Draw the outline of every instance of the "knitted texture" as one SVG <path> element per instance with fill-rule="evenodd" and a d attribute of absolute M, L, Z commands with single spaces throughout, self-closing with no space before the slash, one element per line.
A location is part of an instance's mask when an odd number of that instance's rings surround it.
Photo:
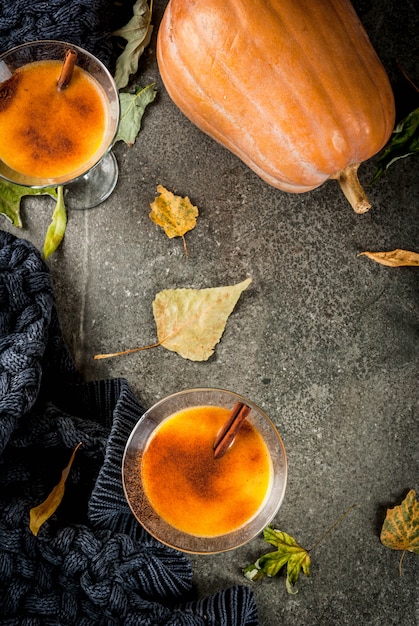
<path fill-rule="evenodd" d="M 114 3 L 110 0 L 5 0 L 0 3 L 0 53 L 20 44 L 41 39 L 57 39 L 80 45 L 95 55 L 108 66 L 112 55 L 112 43 L 110 37 L 111 30 L 115 28 L 113 17 L 113 11 Z"/>
<path fill-rule="evenodd" d="M 247 586 L 235 586 L 203 599 L 193 598 L 191 566 L 185 555 L 164 546 L 148 535 L 134 520 L 124 497 L 121 481 L 122 455 L 128 436 L 143 411 L 125 378 L 83 383 L 62 338 L 48 268 L 31 243 L 0 231 L 0 614 L 0 624 L 14 626 L 97 626 L 101 625 L 182 626 L 255 626 L 258 622 L 253 594 Z M 35 537 L 29 529 L 29 510 L 45 499 L 57 482 L 74 448 L 81 441 L 82 445 L 77 453 L 67 481 L 63 502 Z"/>

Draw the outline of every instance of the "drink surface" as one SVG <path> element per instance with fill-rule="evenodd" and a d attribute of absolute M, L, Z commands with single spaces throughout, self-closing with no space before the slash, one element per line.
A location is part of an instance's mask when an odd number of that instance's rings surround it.
<path fill-rule="evenodd" d="M 75 67 L 69 86 L 61 91 L 57 91 L 57 83 L 62 67 L 62 62 L 53 60 L 31 62 L 21 67 L 6 81 L 0 84 L 0 157 L 10 168 L 27 176 L 43 178 L 54 178 L 71 174 L 90 162 L 101 147 L 105 134 L 108 116 L 105 95 L 97 81 L 81 68 Z"/>
<path fill-rule="evenodd" d="M 144 491 L 156 512 L 168 523 L 179 530 L 196 536 L 211 537 L 224 534 L 240 528 L 259 511 L 269 492 L 272 472 L 270 455 L 262 437 L 250 422 L 245 421 L 232 446 L 222 458 L 215 460 L 213 453 L 213 442 L 217 433 L 228 417 L 229 410 L 221 407 L 201 406 L 182 410 L 163 421 L 152 436 L 143 455 L 141 469 Z"/>

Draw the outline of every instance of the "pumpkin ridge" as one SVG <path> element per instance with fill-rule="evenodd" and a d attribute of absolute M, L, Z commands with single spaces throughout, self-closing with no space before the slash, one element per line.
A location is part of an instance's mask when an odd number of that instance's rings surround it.
<path fill-rule="evenodd" d="M 342 159 L 342 168 L 347 164 L 348 154 L 351 150 L 351 142 L 347 135 L 344 131 L 345 127 L 342 120 L 350 109 L 345 98 L 345 113 L 342 115 L 342 99 L 338 111 L 334 105 L 334 99 L 331 93 L 330 83 L 332 75 L 334 79 L 333 87 L 339 86 L 340 93 L 346 94 L 347 88 L 333 58 L 330 58 L 327 71 L 319 75 L 316 69 L 314 55 L 308 53 L 307 48 L 304 44 L 304 33 L 300 31 L 298 35 L 302 36 L 302 40 L 298 39 L 304 58 L 304 63 L 308 69 L 307 74 L 312 76 L 316 83 L 310 91 L 320 94 L 330 121 L 326 122 L 326 127 L 333 127 L 332 132 L 325 133 L 322 137 L 324 147 L 321 152 L 322 158 L 329 162 L 322 165 L 323 171 L 327 171 L 329 177 L 335 173 L 335 166 L 330 165 L 329 161 L 336 162 L 336 158 Z M 314 135 L 318 129 L 319 118 L 311 114 L 312 102 L 310 97 L 301 97 L 301 101 L 305 104 L 307 118 L 312 120 L 312 131 Z M 322 41 L 326 47 L 328 43 L 323 30 L 320 23 L 316 29 L 316 39 Z M 338 138 L 333 137 L 334 132 L 340 133 Z M 321 125 L 325 124 L 322 117 Z"/>
<path fill-rule="evenodd" d="M 315 88 L 310 88 L 307 94 L 300 90 L 298 92 L 298 97 L 294 99 L 296 103 L 306 120 L 310 122 L 306 129 L 307 136 L 310 137 L 318 130 L 319 122 L 319 116 L 313 116 L 311 110 L 313 101 L 312 99 L 313 93 L 321 92 L 321 101 L 330 103 L 325 108 L 330 120 L 333 120 L 334 126 L 338 129 L 342 127 L 340 115 L 336 115 L 333 99 L 330 94 L 330 89 L 326 86 L 322 76 L 318 77 L 311 57 L 307 52 L 306 47 L 301 39 L 302 30 L 293 28 L 293 23 L 285 20 L 274 8 L 275 15 L 278 16 L 282 24 L 283 32 L 288 34 L 288 38 L 283 36 L 284 40 L 292 38 L 301 52 L 298 60 L 298 64 L 305 76 L 315 78 L 316 82 Z M 345 145 L 343 149 L 341 145 L 338 149 L 334 143 L 330 144 L 330 140 L 327 134 L 324 135 L 324 148 L 321 152 L 324 162 L 321 167 L 317 166 L 314 171 L 320 176 L 322 173 L 327 172 L 327 176 L 322 176 L 325 181 L 330 175 L 334 173 L 334 169 L 329 163 L 330 160 L 342 153 L 346 155 L 350 145 L 348 137 L 340 133 L 340 136 Z M 286 81 L 289 94 L 295 92 L 295 88 L 292 87 L 293 76 Z M 314 169 L 314 163 L 306 160 L 300 154 L 300 163 L 302 163 L 308 168 L 309 164 Z M 276 65 L 273 66 L 276 74 L 280 73 L 283 68 Z M 321 28 L 316 28 L 317 38 L 320 32 L 324 40 Z M 301 63 L 302 55 L 306 63 Z M 304 64 L 307 69 L 302 68 Z M 343 165 L 347 164 L 345 159 Z"/>
<path fill-rule="evenodd" d="M 273 174 L 269 174 L 266 169 L 262 169 L 254 159 L 249 158 L 247 153 L 219 132 L 217 127 L 212 125 L 210 121 L 207 117 L 203 117 L 200 113 L 194 110 L 193 113 L 195 125 L 244 162 L 251 169 L 267 182 L 272 185 L 277 187 L 279 177 L 283 191 L 296 192 L 296 185 L 295 180 L 277 171 Z M 178 91 L 176 97 L 179 108 L 183 111 L 190 111 L 187 101 L 184 100 Z M 322 181 L 315 184 L 310 187 L 306 185 L 301 186 L 300 190 L 301 192 L 316 188 L 318 186 L 328 178 L 324 176 Z M 212 101 L 219 109 L 219 105 L 212 100 L 204 90 L 200 89 L 200 91 L 206 99 Z M 224 111 L 224 116 L 234 123 L 236 120 Z M 298 157 L 296 160 L 300 166 L 303 161 L 303 157 Z M 290 145 L 287 153 L 288 157 L 291 153 L 292 149 Z M 305 164 L 307 168 L 311 167 L 311 163 L 307 162 Z M 255 149 L 259 154 L 259 148 L 253 143 Z"/>
<path fill-rule="evenodd" d="M 293 112 L 297 109 L 301 112 L 301 118 L 305 119 L 307 123 L 305 134 L 309 139 L 318 127 L 319 122 L 318 118 L 312 116 L 310 111 L 311 99 L 302 97 L 300 90 L 295 97 L 295 86 L 293 86 L 293 76 L 289 77 L 282 69 L 285 62 L 282 62 L 283 56 L 289 56 L 290 38 L 294 44 L 295 49 L 304 49 L 300 40 L 300 31 L 292 27 L 293 23 L 284 16 L 273 3 L 268 1 L 264 3 L 266 8 L 281 25 L 282 35 L 281 39 L 286 55 L 282 55 L 275 63 L 268 63 L 263 45 L 253 33 L 251 37 L 252 46 L 263 53 L 259 56 L 267 66 L 268 64 L 277 78 L 277 84 L 282 84 L 286 93 L 286 108 L 292 106 Z M 285 148 L 287 152 L 288 159 L 292 155 L 295 161 L 300 167 L 304 166 L 307 176 L 301 176 L 300 184 L 314 188 L 325 182 L 330 175 L 334 173 L 334 169 L 329 165 L 324 164 L 320 167 L 316 165 L 313 159 L 307 159 L 310 141 L 308 139 L 307 145 L 299 145 L 297 150 L 296 145 L 292 146 L 293 124 L 294 116 L 286 116 L 290 132 L 286 134 L 288 141 Z M 323 91 L 323 99 L 327 98 L 331 105 L 327 107 L 328 113 L 333 118 L 334 105 L 328 90 L 321 84 Z M 261 119 L 266 118 L 265 110 L 245 93 L 247 98 L 257 110 L 262 113 Z M 277 134 L 274 126 L 278 145 L 285 144 L 283 131 Z M 249 28 L 249 20 L 242 21 L 240 25 L 245 33 Z M 304 74 L 315 76 L 316 72 L 311 72 L 303 69 L 302 65 L 299 60 L 298 66 Z M 282 181 L 291 182 L 284 172 L 280 171 Z M 333 147 L 327 146 L 327 153 L 337 150 Z M 311 64 L 309 56 L 305 55 L 307 62 Z M 346 147 L 350 147 L 347 138 L 345 138 Z M 313 175 L 317 180 L 313 186 Z M 276 169 L 276 179 L 280 174 Z M 263 171 L 268 172 L 266 165 Z M 266 20 L 260 18 L 262 23 Z M 321 154 L 325 156 L 326 150 Z M 347 164 L 344 160 L 342 166 Z M 234 80 L 234 75 L 229 81 Z M 264 157 L 259 161 L 264 162 Z M 289 104 L 292 98 L 292 105 Z M 330 157 L 326 160 L 330 161 Z"/>
<path fill-rule="evenodd" d="M 364 119 L 368 117 L 369 112 L 362 105 L 364 91 L 373 86 L 379 96 L 376 83 L 362 54 L 353 45 L 345 48 L 363 68 L 371 84 L 369 86 L 363 85 L 357 95 L 355 108 L 358 115 L 354 115 L 353 104 L 353 84 L 339 69 L 339 60 L 337 56 L 332 54 L 328 55 L 328 65 L 327 70 L 319 75 L 316 71 L 314 57 L 307 54 L 304 40 L 305 34 L 302 30 L 292 29 L 287 31 L 294 36 L 304 54 L 305 66 L 312 69 L 307 74 L 311 74 L 318 82 L 312 92 L 322 92 L 323 103 L 327 101 L 331 104 L 325 108 L 340 134 L 341 145 L 337 146 L 332 139 L 332 146 L 325 132 L 324 137 L 326 144 L 326 149 L 322 151 L 321 157 L 331 154 L 327 161 L 335 159 L 334 168 L 324 163 L 320 169 L 327 172 L 330 178 L 349 164 L 363 162 L 381 149 L 375 145 L 374 150 L 359 152 L 359 140 L 363 141 L 368 131 L 365 127 Z M 326 2 L 329 11 L 333 11 L 337 21 L 341 24 L 340 41 L 351 41 L 352 23 L 342 19 L 338 7 L 350 8 L 354 18 L 364 34 L 368 48 L 371 49 L 371 45 L 358 17 L 349 2 L 345 1 L 339 5 L 339 0 L 332 2 Z M 311 99 L 300 92 L 300 100 L 306 105 L 307 119 L 313 119 L 312 129 L 314 134 L 319 124 L 319 119 L 311 115 Z M 320 19 L 315 21 L 317 25 L 315 40 L 317 44 L 323 42 L 324 49 L 330 47 L 322 27 L 323 21 Z M 338 88 L 340 94 L 339 106 L 336 110 L 331 92 Z M 351 119 L 350 133 L 358 139 L 355 145 L 354 139 L 349 137 L 347 132 L 341 132 L 346 130 L 349 115 Z M 336 168 L 336 160 L 339 156 L 342 164 Z M 383 103 L 382 98 L 378 98 L 380 107 L 383 112 Z M 315 11 L 322 3 L 318 3 L 310 10 Z M 376 53 L 372 50 L 375 60 L 380 63 Z M 386 129 L 382 129 L 381 135 L 386 137 Z M 330 88 L 330 80 L 331 76 L 335 79 Z M 357 32 L 358 38 L 361 33 Z"/>
<path fill-rule="evenodd" d="M 362 33 L 363 39 L 362 55 L 357 48 L 354 50 L 357 54 L 357 60 L 363 67 L 364 72 L 368 77 L 377 95 L 376 104 L 378 100 L 381 111 L 381 115 L 376 115 L 375 122 L 382 121 L 381 135 L 385 137 L 379 147 L 377 147 L 373 153 L 355 154 L 352 163 L 359 163 L 369 158 L 378 152 L 385 144 L 389 135 L 392 131 L 394 124 L 395 114 L 390 122 L 390 116 L 387 115 L 388 107 L 392 105 L 392 95 L 388 97 L 389 91 L 380 89 L 380 85 L 377 80 L 378 75 L 381 82 L 388 79 L 384 69 L 378 56 L 370 41 L 368 34 L 365 30 L 351 2 L 344 2 L 345 11 L 350 11 L 354 18 L 354 22 L 350 22 L 342 17 L 341 13 L 334 2 L 330 3 L 332 9 L 335 13 L 338 21 L 341 23 L 348 37 L 357 36 L 359 42 Z M 353 27 L 356 22 L 359 26 L 355 34 Z M 374 73 L 371 69 L 371 61 L 374 61 Z M 363 85 L 362 92 L 368 89 L 366 85 Z M 366 55 L 368 55 L 369 63 L 366 62 Z"/>
<path fill-rule="evenodd" d="M 290 192 L 295 191 L 296 181 L 285 172 L 274 167 L 272 172 L 269 171 L 269 164 L 266 164 L 266 158 L 260 151 L 255 138 L 251 133 L 247 132 L 247 139 L 246 146 L 251 145 L 252 149 L 251 153 L 253 158 L 249 158 L 249 147 L 245 148 L 230 138 L 220 133 L 217 127 L 213 122 L 214 116 L 222 108 L 222 115 L 234 126 L 240 125 L 241 120 L 240 115 L 236 115 L 214 96 L 200 77 L 198 69 L 199 63 L 192 66 L 185 62 L 188 58 L 187 53 L 179 46 L 172 46 L 169 61 L 181 66 L 183 70 L 183 80 L 187 74 L 192 80 L 192 87 L 196 93 L 200 93 L 202 98 L 212 105 L 212 113 L 204 116 L 198 111 L 190 107 L 188 101 L 184 100 L 182 90 L 177 85 L 166 78 L 166 87 L 171 87 L 172 93 L 176 92 L 177 101 L 183 110 L 193 114 L 195 124 L 214 138 L 241 159 L 252 169 L 271 184 L 278 186 L 278 181 L 288 186 Z M 278 153 L 278 147 L 283 146 L 282 152 L 287 161 L 292 157 L 295 165 L 300 167 L 304 164 L 305 174 L 300 176 L 301 191 L 318 187 L 328 178 L 329 173 L 325 174 L 315 167 L 312 161 L 307 159 L 296 145 L 292 145 L 292 133 L 279 133 L 274 126 L 269 133 L 268 129 L 266 134 L 276 134 L 275 148 Z M 202 22 L 194 21 L 195 32 L 199 35 L 200 45 L 209 42 L 209 34 Z M 262 105 L 251 99 L 247 91 L 240 93 L 242 99 L 246 98 L 259 112 L 263 113 Z M 217 62 L 225 75 L 229 64 L 217 57 Z M 229 83 L 240 87 L 241 83 L 232 76 L 228 76 Z M 288 80 L 286 87 L 288 94 L 293 94 Z M 160 60 L 161 71 L 164 66 L 164 61 Z M 214 59 L 211 67 L 214 71 Z M 168 16 L 170 17 L 170 3 Z M 306 136 L 311 136 L 309 131 Z"/>
<path fill-rule="evenodd" d="M 188 101 L 183 98 L 183 90 L 178 88 L 178 83 L 170 81 L 170 74 L 166 76 L 164 81 L 169 93 L 176 93 L 176 100 L 182 111 L 188 111 L 189 114 L 193 113 L 195 124 L 202 130 L 211 136 L 245 162 L 253 169 L 257 168 L 262 174 L 263 170 L 257 164 L 253 159 L 249 159 L 244 151 L 240 149 L 231 141 L 219 132 L 216 126 L 212 125 L 210 116 L 204 116 L 198 111 L 190 107 Z M 177 46 L 175 47 L 171 46 L 170 62 L 177 64 L 183 64 L 184 80 L 186 75 L 190 77 L 193 81 L 193 89 L 200 94 L 202 98 L 213 104 L 213 108 L 217 110 L 221 105 L 213 98 L 208 90 L 204 89 L 197 79 L 197 74 L 192 71 L 184 62 L 187 57 L 181 54 L 181 49 Z M 295 183 L 283 175 L 283 183 L 290 186 L 290 191 L 293 191 Z M 159 59 L 160 70 L 164 75 L 164 70 L 165 64 L 162 58 Z M 225 111 L 223 116 L 228 117 L 229 121 L 235 123 L 236 119 Z M 289 143 L 287 149 L 288 154 L 292 151 Z M 271 176 L 272 181 L 275 181 L 275 177 Z M 258 152 L 258 147 L 254 145 Z M 159 49 L 159 40 L 158 42 L 158 51 Z"/>

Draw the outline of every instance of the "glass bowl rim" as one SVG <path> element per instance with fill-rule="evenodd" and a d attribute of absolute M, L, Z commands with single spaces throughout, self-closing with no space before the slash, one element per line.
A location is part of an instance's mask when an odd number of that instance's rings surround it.
<path fill-rule="evenodd" d="M 247 543 L 259 534 L 272 520 L 281 506 L 285 496 L 288 474 L 288 463 L 285 447 L 281 436 L 276 426 L 270 417 L 256 404 L 240 394 L 226 389 L 215 387 L 192 387 L 175 392 L 163 397 L 146 410 L 133 427 L 126 443 L 122 460 L 122 484 L 125 497 L 132 514 L 139 524 L 152 536 L 160 542 L 174 549 L 193 554 L 213 554 L 235 549 Z M 184 408 L 207 405 L 212 403 L 202 401 L 171 410 L 163 417 L 158 418 L 155 422 L 153 427 L 143 440 L 142 448 L 132 452 L 133 439 L 138 436 L 138 432 L 141 427 L 152 414 L 161 409 L 163 405 L 194 394 L 212 394 L 224 394 L 232 399 L 232 406 L 235 401 L 242 401 L 252 408 L 252 412 L 249 418 L 251 422 L 261 420 L 278 446 L 277 451 L 280 467 L 277 472 L 273 466 L 272 486 L 266 501 L 261 510 L 243 526 L 227 534 L 210 537 L 198 537 L 178 530 L 160 519 L 159 521 L 171 536 L 167 537 L 155 530 L 153 526 L 141 519 L 141 513 L 135 507 L 130 498 L 127 478 L 129 471 L 127 464 L 129 454 L 141 453 L 154 430 L 159 426 L 164 419 Z M 274 460 L 272 456 L 272 442 L 267 441 L 266 437 L 262 435 L 271 457 L 274 466 Z M 278 495 L 277 501 L 270 502 L 274 495 Z M 266 515 L 268 503 L 270 503 L 270 513 Z M 147 509 L 153 510 L 148 502 Z M 246 529 L 251 529 L 247 535 Z"/>
<path fill-rule="evenodd" d="M 106 77 L 110 87 L 114 94 L 114 100 L 112 105 L 114 109 L 112 117 L 114 120 L 113 134 L 109 134 L 109 141 L 106 142 L 106 147 L 90 164 L 87 170 L 77 169 L 74 173 L 69 179 L 66 174 L 55 178 L 32 177 L 23 175 L 4 164 L 5 170 L 0 174 L 0 178 L 14 184 L 35 189 L 39 189 L 64 185 L 68 185 L 82 178 L 91 170 L 96 167 L 112 148 L 116 138 L 121 118 L 121 110 L 119 94 L 119 90 L 111 73 L 102 60 L 85 48 L 78 44 L 64 40 L 51 38 L 53 39 L 46 39 L 32 40 L 18 44 L 0 53 L 0 63 L 7 61 L 7 57 L 11 55 L 32 47 L 39 46 L 58 46 L 67 49 L 74 49 L 84 55 L 90 60 L 97 64 Z M 13 176 L 17 173 L 17 179 Z"/>

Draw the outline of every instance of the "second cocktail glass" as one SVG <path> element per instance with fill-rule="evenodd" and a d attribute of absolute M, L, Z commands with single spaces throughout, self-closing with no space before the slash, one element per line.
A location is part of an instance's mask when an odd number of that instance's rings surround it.
<path fill-rule="evenodd" d="M 251 540 L 271 522 L 283 501 L 287 479 L 287 463 L 284 445 L 276 428 L 267 415 L 254 403 L 231 391 L 211 388 L 197 388 L 177 392 L 159 401 L 141 417 L 131 434 L 126 445 L 122 465 L 122 480 L 125 496 L 136 519 L 155 538 L 175 549 L 198 554 L 209 554 L 233 549 Z M 236 403 L 248 407 L 250 412 L 231 446 L 222 458 L 216 457 L 213 445 L 222 424 Z"/>

